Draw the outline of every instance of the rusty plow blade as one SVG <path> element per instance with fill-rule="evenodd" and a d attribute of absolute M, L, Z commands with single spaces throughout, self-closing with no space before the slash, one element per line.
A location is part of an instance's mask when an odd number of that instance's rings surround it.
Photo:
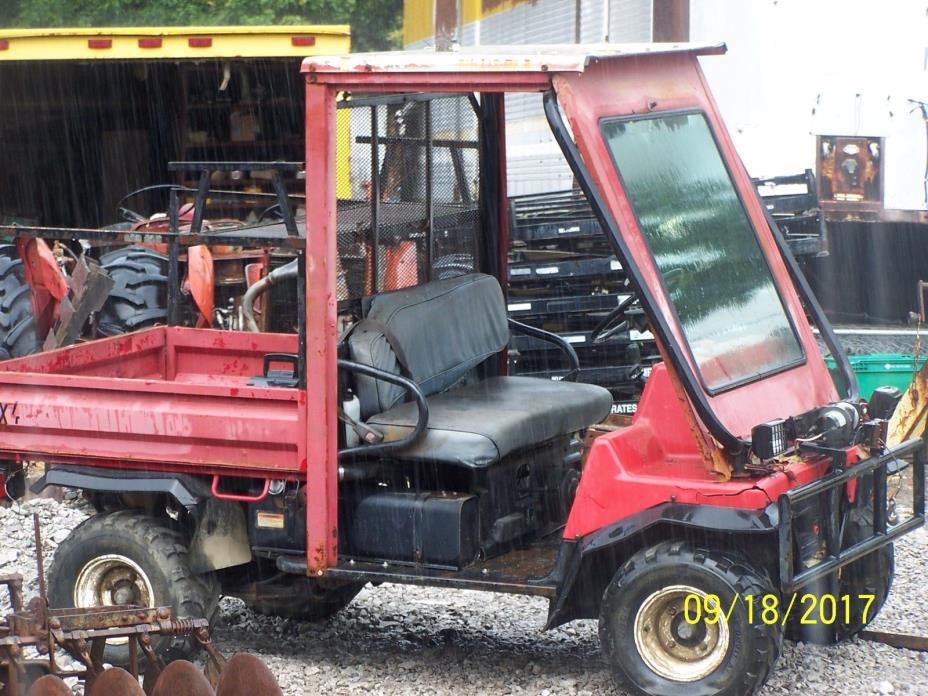
<path fill-rule="evenodd" d="M 155 683 L 150 696 L 214 696 L 213 689 L 209 682 L 196 666 L 185 660 L 179 660 L 171 663 L 163 670 Z"/>
<path fill-rule="evenodd" d="M 93 681 L 92 685 L 87 692 L 86 696 L 145 696 L 137 678 L 133 677 L 130 673 L 120 668 L 112 668 L 106 670 Z"/>
<path fill-rule="evenodd" d="M 906 390 L 889 423 L 887 445 L 891 447 L 900 444 L 910 438 L 920 436 L 925 432 L 926 422 L 928 422 L 928 360 L 916 374 L 910 387 Z"/>
<path fill-rule="evenodd" d="M 215 696 L 282 696 L 282 692 L 275 678 L 265 663 L 255 656 L 247 653 L 239 653 L 232 657 L 226 665 L 220 677 Z"/>
<path fill-rule="evenodd" d="M 33 683 L 26 696 L 73 696 L 72 691 L 63 680 L 54 675 L 45 675 Z"/>
<path fill-rule="evenodd" d="M 222 669 L 215 693 L 209 681 L 197 667 L 191 663 L 183 660 L 172 662 L 162 671 L 151 689 L 149 696 L 282 696 L 282 692 L 269 668 L 258 658 L 252 655 L 243 653 L 234 655 Z M 101 692 L 100 696 L 111 693 L 115 696 L 117 692 Z M 94 691 L 87 696 L 98 696 Z"/>

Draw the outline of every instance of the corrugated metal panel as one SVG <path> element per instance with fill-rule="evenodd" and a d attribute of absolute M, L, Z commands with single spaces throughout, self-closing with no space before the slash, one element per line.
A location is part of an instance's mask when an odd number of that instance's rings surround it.
<path fill-rule="evenodd" d="M 510 10 L 492 15 L 481 21 L 481 44 L 573 43 L 575 36 L 574 30 L 575 20 L 575 0 L 539 0 L 535 3 L 518 5 Z"/>
<path fill-rule="evenodd" d="M 606 9 L 608 4 L 608 0 L 587 0 L 581 3 L 581 17 L 580 21 L 581 35 L 581 42 L 586 43 L 595 43 L 605 41 L 608 28 L 606 24 Z"/>
<path fill-rule="evenodd" d="M 506 97 L 508 174 L 507 178 L 510 195 L 520 195 L 569 188 L 573 183 L 572 173 L 552 137 L 544 116 L 540 94 L 513 94 Z M 576 0 L 538 0 L 518 5 L 490 15 L 479 21 L 467 22 L 459 30 L 459 41 L 462 46 L 484 45 L 574 43 L 576 36 Z M 607 38 L 611 42 L 648 42 L 651 38 L 652 0 L 580 0 L 580 41 L 587 43 L 601 42 Z M 414 47 L 422 46 L 423 42 L 417 42 Z"/>
<path fill-rule="evenodd" d="M 506 96 L 507 140 L 507 153 L 508 157 L 507 186 L 511 196 L 550 190 L 570 184 L 571 174 L 561 152 L 551 138 L 550 131 L 544 118 L 540 94 L 515 94 Z M 480 39 L 482 44 L 499 43 L 569 43 L 575 40 L 575 4 L 573 0 L 540 0 L 536 3 L 518 6 L 508 11 L 491 16 L 481 22 Z"/>
<path fill-rule="evenodd" d="M 478 24 L 477 22 L 470 22 L 459 28 L 459 41 L 461 46 L 473 46 L 477 44 Z"/>
<path fill-rule="evenodd" d="M 609 0 L 609 34 L 608 39 L 610 43 L 635 42 L 649 42 L 652 38 L 652 0 Z"/>
<path fill-rule="evenodd" d="M 572 174 L 559 148 L 552 138 L 549 127 L 543 114 L 541 94 L 507 96 L 507 187 L 510 195 L 520 195 L 569 188 L 572 182 Z M 511 101 L 520 101 L 521 118 L 510 118 Z"/>

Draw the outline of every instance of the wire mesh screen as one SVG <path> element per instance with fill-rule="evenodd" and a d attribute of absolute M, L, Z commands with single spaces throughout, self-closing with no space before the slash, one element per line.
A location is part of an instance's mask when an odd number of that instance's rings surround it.
<path fill-rule="evenodd" d="M 338 113 L 336 147 L 338 204 L 339 300 L 351 299 L 465 273 L 474 269 L 479 218 L 477 187 L 479 178 L 478 120 L 467 96 L 433 96 L 411 95 L 407 98 L 373 99 L 360 98 L 342 103 Z"/>

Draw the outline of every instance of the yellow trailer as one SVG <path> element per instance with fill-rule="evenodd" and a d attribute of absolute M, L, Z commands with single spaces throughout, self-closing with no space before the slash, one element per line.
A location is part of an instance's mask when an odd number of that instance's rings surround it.
<path fill-rule="evenodd" d="M 177 183 L 166 167 L 172 160 L 304 161 L 304 91 L 299 62 L 308 55 L 343 53 L 350 51 L 349 26 L 294 25 L 284 26 L 2 29 L 0 38 L 0 222 L 94 227 L 117 222 L 119 202 L 129 191 L 164 183 Z M 228 172 L 227 180 L 213 182 L 218 187 L 257 193 L 271 189 L 263 171 Z M 146 215 L 164 209 L 166 201 L 164 189 L 153 189 L 124 203 Z M 262 199 L 243 200 L 225 213 L 236 218 L 255 214 Z M 298 192 L 303 186 L 294 179 L 288 185 Z"/>

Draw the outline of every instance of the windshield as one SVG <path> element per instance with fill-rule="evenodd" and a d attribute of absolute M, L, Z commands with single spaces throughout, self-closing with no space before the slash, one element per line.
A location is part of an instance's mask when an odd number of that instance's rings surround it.
<path fill-rule="evenodd" d="M 707 391 L 716 392 L 803 362 L 804 356 L 775 285 L 767 263 L 704 116 L 700 113 L 677 113 L 630 119 L 604 119 L 602 130 L 623 183 Z"/>

